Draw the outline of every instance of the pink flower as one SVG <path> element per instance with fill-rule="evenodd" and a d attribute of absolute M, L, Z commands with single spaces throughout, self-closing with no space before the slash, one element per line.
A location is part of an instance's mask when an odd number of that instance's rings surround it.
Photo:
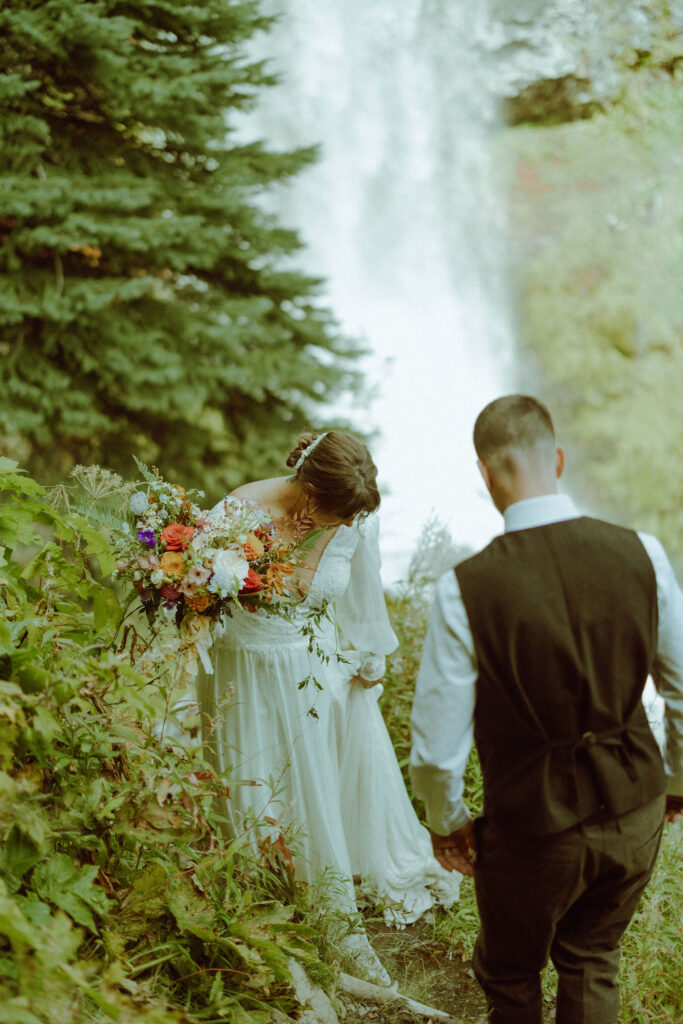
<path fill-rule="evenodd" d="M 152 554 L 146 555 L 140 554 L 136 556 L 137 563 L 141 569 L 151 572 L 155 569 L 159 568 L 159 560 L 157 556 Z"/>
<path fill-rule="evenodd" d="M 179 590 L 183 595 L 190 597 L 195 595 L 199 589 L 207 583 L 211 576 L 211 570 L 198 566 L 193 566 L 185 576 L 180 585 Z"/>
<path fill-rule="evenodd" d="M 143 603 L 147 601 L 150 596 L 150 590 L 143 585 L 142 581 L 134 581 L 134 587 L 139 596 Z"/>

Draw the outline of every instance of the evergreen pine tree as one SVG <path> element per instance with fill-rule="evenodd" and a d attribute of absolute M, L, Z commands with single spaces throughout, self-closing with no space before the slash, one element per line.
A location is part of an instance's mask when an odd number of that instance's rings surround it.
<path fill-rule="evenodd" d="M 272 83 L 266 68 L 249 60 L 245 52 L 251 35 L 270 26 L 253 0 L 5 0 L 0 11 L 0 255 L 3 273 L 0 295 L 0 445 L 9 453 L 24 446 L 32 470 L 52 474 L 78 462 L 98 461 L 130 474 L 132 452 L 189 485 L 201 480 L 217 493 L 251 475 L 271 471 L 294 434 L 336 391 L 357 384 L 356 348 L 339 336 L 330 314 L 316 302 L 317 281 L 291 268 L 300 240 L 264 212 L 258 198 L 265 188 L 294 174 L 315 155 L 310 150 L 276 155 L 261 144 L 241 145 L 235 140 L 230 115 L 249 108 L 261 88 Z"/>

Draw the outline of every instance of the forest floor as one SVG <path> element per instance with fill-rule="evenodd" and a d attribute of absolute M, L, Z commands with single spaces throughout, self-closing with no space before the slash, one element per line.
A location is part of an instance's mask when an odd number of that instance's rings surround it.
<path fill-rule="evenodd" d="M 373 946 L 393 978 L 398 981 L 399 991 L 451 1015 L 456 1021 L 471 1024 L 484 1020 L 486 1008 L 484 996 L 472 973 L 470 961 L 435 935 L 431 921 L 420 921 L 400 932 L 379 922 L 370 923 L 368 929 Z M 363 1019 L 372 1020 L 369 1015 Z"/>
<path fill-rule="evenodd" d="M 365 926 L 374 948 L 402 994 L 448 1014 L 459 1024 L 483 1024 L 486 1019 L 485 999 L 471 969 L 471 952 L 478 925 L 472 881 L 465 878 L 461 888 L 461 900 L 450 910 L 438 910 L 402 931 L 387 927 L 377 916 L 366 919 Z M 653 877 L 622 943 L 620 1024 L 676 1024 L 682 1020 L 683 1002 L 680 982 L 670 967 L 683 939 L 680 914 L 683 828 L 680 824 L 667 826 Z M 430 1019 L 399 1010 L 396 1006 L 378 1007 L 366 1004 L 352 1005 L 343 1017 L 344 1024 L 409 1024 Z M 542 974 L 545 1024 L 554 1022 L 556 975 L 550 964 Z"/>

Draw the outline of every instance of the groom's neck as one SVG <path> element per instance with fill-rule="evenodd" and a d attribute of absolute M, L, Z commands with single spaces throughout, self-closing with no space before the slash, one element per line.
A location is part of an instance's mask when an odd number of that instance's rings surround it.
<path fill-rule="evenodd" d="M 558 493 L 557 484 L 555 480 L 551 486 L 542 484 L 521 486 L 510 490 L 500 496 L 499 501 L 493 500 L 502 515 L 507 508 L 516 503 L 527 499 L 549 495 L 553 495 Z"/>
<path fill-rule="evenodd" d="M 531 446 L 526 448 L 510 449 L 500 457 L 484 464 L 484 475 L 490 493 L 496 507 L 502 515 L 510 505 L 526 499 L 557 493 L 557 482 L 564 469 L 564 454 L 562 449 L 549 450 L 547 446 Z"/>

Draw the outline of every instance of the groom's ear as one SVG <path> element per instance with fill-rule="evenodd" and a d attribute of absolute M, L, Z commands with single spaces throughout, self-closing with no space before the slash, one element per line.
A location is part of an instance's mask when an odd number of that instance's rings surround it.
<path fill-rule="evenodd" d="M 491 479 L 488 467 L 481 459 L 477 459 L 477 466 L 486 486 L 487 490 L 491 493 Z"/>
<path fill-rule="evenodd" d="M 563 447 L 558 447 L 556 450 L 556 477 L 559 479 L 562 475 L 564 471 L 565 465 L 565 453 Z"/>

